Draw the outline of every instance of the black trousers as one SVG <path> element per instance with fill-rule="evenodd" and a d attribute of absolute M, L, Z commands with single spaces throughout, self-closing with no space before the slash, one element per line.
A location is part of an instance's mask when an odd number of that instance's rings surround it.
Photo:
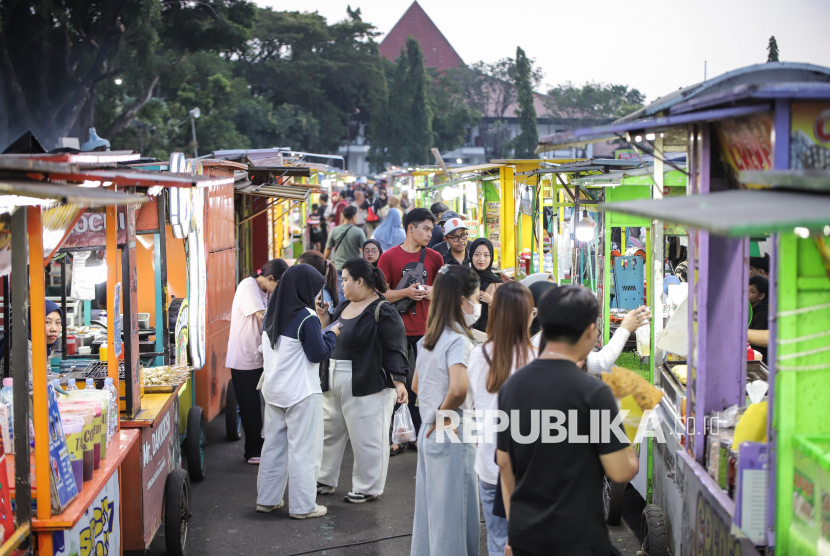
<path fill-rule="evenodd" d="M 408 401 L 408 406 L 415 427 L 416 437 L 420 430 L 421 426 L 421 419 L 419 407 L 415 405 L 416 403 L 416 395 L 411 388 L 411 384 L 407 385 Z M 407 343 L 411 346 L 416 358 L 417 358 L 417 344 L 423 336 L 407 336 Z"/>
<path fill-rule="evenodd" d="M 260 457 L 263 443 L 262 432 L 263 425 L 260 398 L 260 393 L 256 388 L 263 372 L 263 368 L 248 370 L 231 369 L 233 386 L 239 406 L 239 410 L 245 437 L 244 458 Z"/>

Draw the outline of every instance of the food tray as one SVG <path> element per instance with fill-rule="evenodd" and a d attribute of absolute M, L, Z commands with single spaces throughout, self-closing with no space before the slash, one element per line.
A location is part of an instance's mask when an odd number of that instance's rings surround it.
<path fill-rule="evenodd" d="M 143 386 L 143 391 L 146 393 L 170 393 L 174 392 L 179 385 L 177 384 L 169 384 L 167 385 L 149 385 Z"/>

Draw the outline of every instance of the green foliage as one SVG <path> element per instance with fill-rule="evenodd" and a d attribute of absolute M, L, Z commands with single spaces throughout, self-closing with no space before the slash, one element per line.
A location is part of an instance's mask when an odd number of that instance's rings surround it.
<path fill-rule="evenodd" d="M 407 69 L 404 86 L 412 96 L 410 105 L 406 114 L 403 114 L 403 120 L 407 125 L 404 136 L 407 140 L 405 153 L 406 161 L 412 164 L 426 164 L 431 158 L 430 150 L 434 144 L 432 134 L 432 114 L 427 102 L 427 86 L 428 78 L 423 63 L 423 54 L 418 41 L 410 36 L 406 42 L 406 57 Z"/>
<path fill-rule="evenodd" d="M 551 98 L 548 107 L 550 113 L 559 116 L 554 116 L 555 121 L 566 121 L 579 124 L 607 122 L 621 118 L 641 108 L 646 97 L 636 89 L 630 89 L 625 85 L 605 84 L 593 82 L 587 83 L 582 87 L 575 86 L 570 81 L 549 90 L 548 94 Z"/>
<path fill-rule="evenodd" d="M 767 50 L 768 54 L 767 62 L 779 62 L 779 51 L 778 47 L 777 42 L 774 36 L 771 36 L 768 42 Z"/>
<path fill-rule="evenodd" d="M 535 151 L 538 141 L 537 115 L 535 111 L 531 72 L 532 64 L 522 49 L 518 46 L 516 56 L 514 84 L 517 92 L 518 110 L 518 120 L 521 133 L 514 139 L 512 144 L 514 157 L 522 159 L 537 158 Z"/>

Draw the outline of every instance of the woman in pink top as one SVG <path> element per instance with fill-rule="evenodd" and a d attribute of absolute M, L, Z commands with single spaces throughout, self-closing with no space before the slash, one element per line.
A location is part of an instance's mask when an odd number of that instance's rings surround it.
<path fill-rule="evenodd" d="M 270 261 L 242 281 L 238 286 L 233 300 L 230 330 L 225 366 L 231 369 L 233 386 L 245 435 L 245 460 L 251 464 L 259 464 L 263 440 L 261 434 L 263 425 L 261 414 L 260 397 L 257 386 L 263 371 L 262 336 L 262 320 L 267 308 L 269 295 L 275 290 L 280 279 L 289 266 L 283 260 L 275 259 Z"/>

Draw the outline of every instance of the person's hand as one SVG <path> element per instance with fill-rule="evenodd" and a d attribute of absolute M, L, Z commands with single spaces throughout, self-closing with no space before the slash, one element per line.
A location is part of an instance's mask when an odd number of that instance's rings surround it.
<path fill-rule="evenodd" d="M 650 312 L 649 308 L 645 306 L 642 306 L 637 309 L 628 312 L 623 319 L 620 325 L 620 327 L 632 333 L 641 326 L 648 323 Z"/>
<path fill-rule="evenodd" d="M 513 556 L 512 549 L 509 544 L 506 543 L 505 546 L 504 556 Z"/>
<path fill-rule="evenodd" d="M 324 301 L 321 294 L 317 294 L 319 295 L 315 298 L 316 306 L 316 311 L 318 314 L 318 316 L 328 313 L 329 303 Z"/>
<path fill-rule="evenodd" d="M 433 287 L 424 285 L 422 286 L 426 291 L 427 292 L 426 299 L 431 301 L 432 297 Z"/>
<path fill-rule="evenodd" d="M 397 400 L 395 401 L 399 404 L 408 404 L 408 393 L 404 383 L 398 381 L 394 381 L 393 383 L 395 387 L 397 395 Z"/>
<path fill-rule="evenodd" d="M 333 332 L 334 332 L 335 336 L 339 336 L 342 325 L 342 323 L 338 322 L 329 330 Z"/>
<path fill-rule="evenodd" d="M 492 294 L 487 292 L 488 291 L 480 291 L 480 294 L 479 299 L 482 303 L 491 304 L 493 300 L 493 296 Z"/>
<path fill-rule="evenodd" d="M 416 301 L 419 301 L 423 299 L 427 296 L 427 290 L 418 288 L 418 284 L 415 284 L 406 289 L 406 296 Z"/>
<path fill-rule="evenodd" d="M 443 431 L 452 431 L 457 437 L 458 435 L 457 430 L 457 426 L 453 428 L 449 427 L 453 422 L 445 417 L 441 417 L 443 420 Z M 437 426 L 437 421 L 432 424 L 424 437 L 428 438 L 432 432 L 436 430 Z"/>

